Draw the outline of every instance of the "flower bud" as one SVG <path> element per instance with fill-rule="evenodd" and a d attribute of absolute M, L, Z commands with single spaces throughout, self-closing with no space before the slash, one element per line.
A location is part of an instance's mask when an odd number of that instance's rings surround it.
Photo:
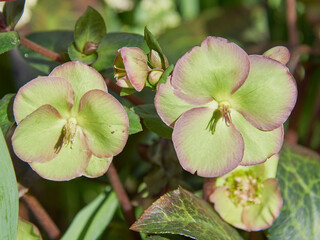
<path fill-rule="evenodd" d="M 117 85 L 124 88 L 133 88 L 138 91 L 141 91 L 144 87 L 147 80 L 149 68 L 147 64 L 147 57 L 145 53 L 141 49 L 134 47 L 123 47 L 117 51 L 117 55 L 114 64 L 114 76 L 117 81 Z"/>
<path fill-rule="evenodd" d="M 163 73 L 163 70 L 154 69 L 154 71 L 153 69 L 150 73 L 149 71 L 148 79 L 149 83 L 154 86 L 157 84 L 161 77 Z"/>
<path fill-rule="evenodd" d="M 158 52 L 153 50 L 151 50 L 148 56 L 149 56 L 149 60 L 153 68 L 157 68 L 165 70 L 169 65 L 168 61 L 166 57 L 166 56 L 163 55 L 164 59 L 165 66 L 163 69 L 160 56 Z"/>

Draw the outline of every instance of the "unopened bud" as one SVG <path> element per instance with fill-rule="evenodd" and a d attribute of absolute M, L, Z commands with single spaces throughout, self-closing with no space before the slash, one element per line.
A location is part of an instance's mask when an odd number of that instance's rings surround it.
<path fill-rule="evenodd" d="M 84 54 L 89 55 L 95 52 L 96 52 L 96 49 L 97 51 L 99 45 L 97 44 L 99 43 L 93 42 L 87 42 L 84 47 Z"/>

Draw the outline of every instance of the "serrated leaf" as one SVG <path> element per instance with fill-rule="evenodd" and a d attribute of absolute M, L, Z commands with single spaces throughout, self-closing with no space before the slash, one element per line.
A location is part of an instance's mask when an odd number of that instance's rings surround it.
<path fill-rule="evenodd" d="M 138 115 L 132 110 L 124 106 L 123 106 L 127 113 L 129 120 L 129 135 L 137 133 L 142 131 L 143 130 L 141 125 L 140 123 L 140 119 Z"/>
<path fill-rule="evenodd" d="M 135 223 L 131 226 L 130 230 L 140 231 L 144 233 L 155 234 L 168 233 L 184 235 L 195 239 L 208 240 L 216 239 L 223 240 L 233 240 L 242 239 L 235 229 L 234 229 L 227 224 L 216 214 L 211 206 L 201 199 L 195 196 L 191 193 L 179 187 L 178 189 L 166 194 L 151 205 Z"/>
<path fill-rule="evenodd" d="M 143 49 L 144 51 L 146 50 L 146 46 L 144 44 L 144 40 L 142 36 L 137 34 L 127 33 L 109 33 L 104 36 L 104 37 L 100 43 L 98 49 L 97 48 L 98 57 L 97 61 L 91 66 L 95 68 L 95 69 L 99 71 L 113 68 L 114 62 L 116 56 L 117 50 L 123 47 L 137 47 Z"/>
<path fill-rule="evenodd" d="M 95 52 L 89 55 L 86 55 L 82 53 L 79 51 L 78 50 L 73 41 L 73 43 L 70 44 L 68 48 L 68 54 L 69 56 L 72 61 L 80 61 L 86 64 L 92 64 L 95 60 L 96 62 L 97 57 L 97 53 Z"/>
<path fill-rule="evenodd" d="M 27 36 L 28 39 L 46 48 L 56 52 L 60 54 L 67 53 L 68 47 L 73 40 L 73 31 L 49 31 L 47 32 L 43 32 L 33 33 Z M 49 74 L 53 68 L 59 65 L 60 63 L 52 61 L 52 60 L 41 55 L 21 45 L 20 44 L 19 49 L 22 56 L 31 66 L 44 73 Z"/>
<path fill-rule="evenodd" d="M 283 200 L 283 207 L 278 218 L 275 221 L 268 231 L 268 239 L 273 240 L 280 240 L 284 239 L 297 240 L 318 240 L 320 235 L 320 230 L 319 226 L 320 222 L 320 180 L 319 176 L 320 170 L 320 156 L 314 152 L 303 147 L 290 145 L 286 145 L 281 152 L 280 157 L 277 174 L 280 189 Z"/>
<path fill-rule="evenodd" d="M 19 199 L 18 194 L 18 188 L 16 180 L 15 174 L 12 163 L 6 143 L 4 138 L 2 132 L 0 132 L 0 192 L 0 239 L 16 239 L 17 235 L 18 223 L 18 203 Z"/>
<path fill-rule="evenodd" d="M 13 102 L 15 94 L 6 94 L 0 101 L 0 127 L 4 136 L 7 132 L 14 123 L 15 122 L 13 114 Z"/>
<path fill-rule="evenodd" d="M 144 33 L 144 38 L 150 50 L 154 50 L 159 53 L 159 54 L 161 61 L 162 68 L 165 69 L 165 64 L 164 55 L 162 50 L 158 42 L 151 32 L 145 26 Z"/>
<path fill-rule="evenodd" d="M 1 54 L 10 50 L 16 46 L 18 46 L 20 42 L 20 38 L 17 32 L 13 31 L 9 32 L 6 32 L 0 33 L 0 54 Z"/>
<path fill-rule="evenodd" d="M 6 2 L 3 9 L 3 12 L 6 25 L 11 29 L 15 29 L 14 28 L 18 22 L 22 15 L 24 10 L 25 0 L 17 0 L 10 2 Z"/>
<path fill-rule="evenodd" d="M 78 213 L 72 222 L 67 231 L 64 235 L 61 240 L 76 240 L 80 239 L 85 240 L 98 239 L 108 225 L 112 219 L 115 212 L 118 206 L 118 201 L 114 191 L 109 194 L 107 192 L 103 192 L 96 197 L 93 201 L 81 210 Z"/>
<path fill-rule="evenodd" d="M 134 110 L 143 120 L 144 125 L 151 131 L 157 134 L 162 137 L 166 138 L 171 139 L 173 129 L 169 127 L 161 120 L 156 111 L 154 104 L 146 104 L 144 105 L 134 107 Z"/>
<path fill-rule="evenodd" d="M 104 20 L 102 16 L 94 9 L 90 7 L 88 7 L 86 11 L 77 21 L 75 26 L 74 35 L 76 46 L 80 52 L 83 52 L 86 43 L 89 42 L 99 43 L 105 35 L 106 33 L 106 28 Z"/>
<path fill-rule="evenodd" d="M 18 229 L 17 240 L 40 240 L 42 239 L 40 233 L 40 232 L 36 226 L 29 222 L 21 219 L 19 219 L 18 225 Z"/>
<path fill-rule="evenodd" d="M 174 68 L 174 65 L 170 65 L 164 72 L 161 77 L 158 83 L 158 84 L 165 83 L 166 83 L 167 79 L 172 72 Z"/>

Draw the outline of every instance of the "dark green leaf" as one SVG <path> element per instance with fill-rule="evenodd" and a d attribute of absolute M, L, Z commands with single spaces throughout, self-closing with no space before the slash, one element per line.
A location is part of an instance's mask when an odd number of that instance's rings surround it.
<path fill-rule="evenodd" d="M 77 21 L 75 26 L 74 35 L 76 46 L 80 52 L 83 52 L 86 43 L 89 42 L 99 43 L 105 35 L 106 33 L 106 28 L 104 20 L 100 14 L 94 9 L 90 7 L 88 7 L 86 11 Z"/>
<path fill-rule="evenodd" d="M 51 31 L 49 32 L 43 32 L 33 33 L 27 36 L 28 39 L 46 48 L 61 54 L 63 53 L 67 53 L 68 47 L 73 40 L 73 32 L 69 31 Z M 49 74 L 53 68 L 60 64 L 60 63 L 52 61 L 52 60 L 45 57 L 25 47 L 20 45 L 19 49 L 24 59 L 33 67 L 44 73 Z"/>
<path fill-rule="evenodd" d="M 74 43 L 74 42 L 69 45 L 68 52 L 69 56 L 72 61 L 80 61 L 88 65 L 93 63 L 97 58 L 97 53 L 95 52 L 91 53 L 93 54 L 87 55 L 83 54 L 82 52 L 78 51 Z"/>
<path fill-rule="evenodd" d="M 152 235 L 147 237 L 146 239 L 149 240 L 178 240 L 191 239 L 184 236 L 178 235 L 166 234 L 162 234 L 160 235 Z"/>
<path fill-rule="evenodd" d="M 126 110 L 129 120 L 129 135 L 137 133 L 142 131 L 143 130 L 142 127 L 140 123 L 140 119 L 138 115 L 132 110 L 124 106 L 125 111 Z"/>
<path fill-rule="evenodd" d="M 112 219 L 115 212 L 118 206 L 118 201 L 116 196 L 114 192 L 109 193 L 105 192 L 99 195 L 89 204 L 80 211 L 75 217 L 67 231 L 64 235 L 61 240 L 76 240 L 80 239 L 85 240 L 98 239 L 108 225 Z"/>
<path fill-rule="evenodd" d="M 127 88 L 122 88 L 120 94 L 120 96 L 125 96 L 130 95 L 136 92 L 136 90 L 135 89 Z"/>
<path fill-rule="evenodd" d="M 31 223 L 30 222 L 19 219 L 18 225 L 18 229 L 17 240 L 40 240 L 42 239 L 39 231 L 37 227 Z"/>
<path fill-rule="evenodd" d="M 16 180 L 15 174 L 12 163 L 6 143 L 4 138 L 2 132 L 0 132 L 0 192 L 0 239 L 16 239 L 17 235 L 18 223 L 18 203 L 19 199 L 18 194 L 18 188 Z"/>
<path fill-rule="evenodd" d="M 173 129 L 169 127 L 161 120 L 156 111 L 154 104 L 147 104 L 143 105 L 134 107 L 134 110 L 143 120 L 144 125 L 151 131 L 157 134 L 162 137 L 171 139 Z"/>
<path fill-rule="evenodd" d="M 17 32 L 13 31 L 9 32 L 6 32 L 0 33 L 0 54 L 1 54 L 10 50 L 16 46 L 19 45 L 20 41 L 20 38 Z"/>
<path fill-rule="evenodd" d="M 274 240 L 290 239 L 291 240 L 314 240 L 319 239 L 320 233 L 319 222 L 320 224 L 320 180 L 319 176 L 320 170 L 320 156 L 314 152 L 302 147 L 286 145 L 281 152 L 277 174 L 281 193 L 284 201 L 282 209 L 279 216 L 268 231 L 269 239 Z"/>
<path fill-rule="evenodd" d="M 191 237 L 196 239 L 207 240 L 217 239 L 222 240 L 233 240 L 242 239 L 239 235 L 236 230 L 231 227 L 222 220 L 220 218 L 209 204 L 185 190 L 181 188 L 166 194 L 151 205 L 136 222 L 132 225 L 130 229 L 147 233 L 154 234 L 167 233 L 178 234 Z"/>
<path fill-rule="evenodd" d="M 16 0 L 14 1 L 6 2 L 4 6 L 3 11 L 5 22 L 5 23 L 10 29 L 14 29 L 15 26 L 21 17 L 23 13 L 24 10 L 25 0 Z"/>
<path fill-rule="evenodd" d="M 168 77 L 172 72 L 174 68 L 174 65 L 170 65 L 164 72 L 161 77 L 158 83 L 158 84 L 165 83 L 166 83 Z"/>
<path fill-rule="evenodd" d="M 144 33 L 144 38 L 150 50 L 154 50 L 159 53 L 161 60 L 162 68 L 165 69 L 165 64 L 164 55 L 162 50 L 158 42 L 151 32 L 145 26 Z"/>
<path fill-rule="evenodd" d="M 15 94 L 6 94 L 0 101 L 0 127 L 2 131 L 2 132 L 5 136 L 7 132 L 14 123 L 15 122 L 13 114 L 13 103 Z"/>
<path fill-rule="evenodd" d="M 99 71 L 113 68 L 114 61 L 116 56 L 117 50 L 123 47 L 137 47 L 143 49 L 144 51 L 146 50 L 146 46 L 144 44 L 144 40 L 142 36 L 137 34 L 127 33 L 110 33 L 106 35 L 105 36 L 100 43 L 98 49 L 97 48 L 98 57 L 97 61 L 91 66 L 95 68 L 95 69 Z"/>

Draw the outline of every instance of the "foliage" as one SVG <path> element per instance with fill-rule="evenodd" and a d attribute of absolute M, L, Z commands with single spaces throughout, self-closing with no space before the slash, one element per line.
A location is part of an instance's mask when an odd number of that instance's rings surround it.
<path fill-rule="evenodd" d="M 257 0 L 245 1 L 177 0 L 138 0 L 58 1 L 54 5 L 45 1 L 13 0 L 0 3 L 0 76 L 0 162 L 0 239 L 89 239 L 247 239 L 319 239 L 319 206 L 320 136 L 319 99 L 320 86 L 319 21 L 320 3 L 316 0 L 295 0 L 292 5 L 286 5 L 285 1 L 271 0 L 264 3 Z M 22 195 L 28 190 L 38 204 L 30 205 Z M 56 236 L 52 238 L 51 220 L 42 218 L 51 218 L 62 231 L 56 230 Z M 298 19 L 285 18 L 295 13 Z M 48 214 L 39 209 L 39 202 Z"/>

